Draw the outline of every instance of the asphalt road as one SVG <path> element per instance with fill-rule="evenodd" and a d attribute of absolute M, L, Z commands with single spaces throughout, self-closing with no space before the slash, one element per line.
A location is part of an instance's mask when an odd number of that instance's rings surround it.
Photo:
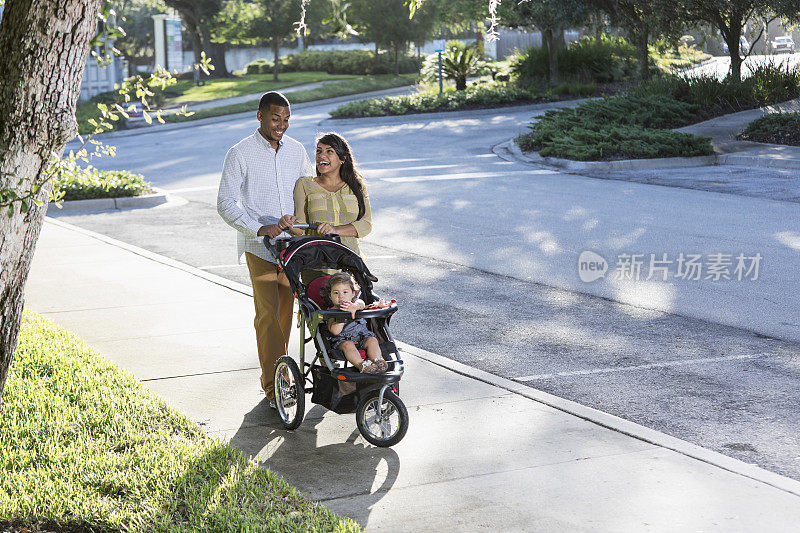
<path fill-rule="evenodd" d="M 402 302 L 393 325 L 394 334 L 405 342 L 622 417 L 800 480 L 800 400 L 797 396 L 800 361 L 796 270 L 800 259 L 800 205 L 755 198 L 575 176 L 500 160 L 491 148 L 524 130 L 532 112 L 525 109 L 400 120 L 326 121 L 327 107 L 298 110 L 289 133 L 311 148 L 314 132 L 337 129 L 350 139 L 367 178 L 373 205 L 375 229 L 362 246 L 366 260 L 380 280 L 377 290 Z M 228 147 L 255 129 L 255 121 L 239 121 L 113 139 L 121 155 L 103 165 L 140 172 L 156 185 L 187 199 L 161 208 L 68 216 L 58 218 L 247 284 L 246 268 L 235 264 L 235 235 L 216 215 L 215 196 L 221 162 Z M 602 279 L 586 284 L 577 277 L 577 256 L 590 249 L 610 259 L 621 253 L 740 252 L 765 256 L 759 279 L 739 281 L 624 280 Z"/>
<path fill-rule="evenodd" d="M 757 67 L 766 63 L 783 64 L 793 67 L 800 63 L 800 53 L 794 53 L 792 54 L 758 55 L 751 55 L 744 61 L 742 71 L 745 76 L 749 69 Z M 730 68 L 730 58 L 727 56 L 717 56 L 697 67 L 686 70 L 693 74 L 712 75 L 723 79 L 727 74 Z"/>

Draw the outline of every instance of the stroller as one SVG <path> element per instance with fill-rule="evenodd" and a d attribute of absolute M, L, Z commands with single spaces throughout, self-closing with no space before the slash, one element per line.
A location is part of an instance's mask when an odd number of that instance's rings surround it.
<path fill-rule="evenodd" d="M 371 290 L 377 279 L 370 272 L 360 256 L 342 244 L 338 235 L 293 237 L 288 231 L 274 238 L 264 237 L 264 243 L 283 271 L 299 304 L 300 347 L 299 366 L 291 356 L 282 356 L 276 363 L 273 380 L 277 411 L 285 428 L 291 430 L 300 426 L 304 417 L 306 393 L 311 393 L 311 402 L 341 414 L 355 412 L 357 428 L 367 441 L 379 447 L 393 446 L 405 436 L 409 420 L 407 410 L 399 395 L 399 384 L 404 367 L 389 329 L 390 320 L 398 305 L 370 309 L 378 300 Z M 376 335 L 382 354 L 388 365 L 388 370 L 381 374 L 365 374 L 349 364 L 341 351 L 333 348 L 328 340 L 327 323 L 331 318 L 341 323 L 351 318 L 350 313 L 338 310 L 325 310 L 321 294 L 327 276 L 316 278 L 306 287 L 301 281 L 300 274 L 307 269 L 339 269 L 350 273 L 360 286 L 362 299 L 369 308 L 356 312 L 356 318 L 366 318 L 369 329 Z M 306 362 L 305 352 L 307 343 L 313 340 L 316 351 L 313 361 Z M 294 224 L 295 229 L 316 229 L 316 225 Z"/>

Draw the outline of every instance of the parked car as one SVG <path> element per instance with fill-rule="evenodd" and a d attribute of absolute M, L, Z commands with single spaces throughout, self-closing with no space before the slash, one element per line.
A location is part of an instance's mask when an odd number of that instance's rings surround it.
<path fill-rule="evenodd" d="M 793 53 L 795 50 L 795 45 L 793 39 L 789 34 L 784 36 L 777 37 L 772 40 L 771 47 L 772 53 L 784 53 L 782 52 Z"/>

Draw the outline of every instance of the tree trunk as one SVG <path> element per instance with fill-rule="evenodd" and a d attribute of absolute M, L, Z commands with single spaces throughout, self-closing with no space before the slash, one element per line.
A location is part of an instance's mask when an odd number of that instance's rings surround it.
<path fill-rule="evenodd" d="M 194 22 L 190 19 L 184 16 L 183 20 L 186 24 L 188 32 L 190 36 L 192 44 L 194 60 L 195 64 L 199 64 L 201 60 L 202 45 L 199 30 Z"/>
<path fill-rule="evenodd" d="M 601 42 L 602 36 L 604 30 L 604 26 L 603 15 L 597 14 L 591 17 L 594 25 L 594 31 L 595 33 L 594 38 L 596 43 L 598 44 Z"/>
<path fill-rule="evenodd" d="M 226 45 L 223 43 L 213 43 L 211 39 L 210 31 L 207 26 L 203 24 L 199 25 L 202 41 L 202 45 L 207 55 L 211 60 L 211 64 L 215 67 L 211 74 L 212 77 L 221 78 L 231 77 L 227 69 L 225 59 L 225 53 Z"/>
<path fill-rule="evenodd" d="M 400 72 L 399 71 L 399 50 L 400 46 L 401 45 L 397 44 L 394 46 L 395 58 L 395 63 L 394 70 L 395 76 L 399 76 Z"/>
<path fill-rule="evenodd" d="M 272 44 L 274 60 L 273 77 L 273 81 L 279 81 L 279 48 L 280 40 L 277 38 L 273 38 L 273 42 Z"/>
<path fill-rule="evenodd" d="M 554 31 L 553 36 L 554 42 L 557 48 L 566 47 L 565 30 L 561 28 Z"/>
<path fill-rule="evenodd" d="M 648 47 L 649 41 L 649 30 L 646 28 L 640 28 L 639 34 L 635 37 L 637 48 L 639 64 L 640 80 L 647 80 L 650 78 L 649 59 L 649 51 Z"/>
<path fill-rule="evenodd" d="M 380 65 L 379 46 L 377 42 L 375 44 L 375 57 L 374 66 L 377 73 L 378 70 Z"/>
<path fill-rule="evenodd" d="M 729 49 L 729 53 L 731 60 L 731 79 L 735 81 L 741 81 L 742 62 L 743 62 L 738 50 L 738 40 L 734 44 L 728 43 Z M 734 45 L 736 49 L 731 53 L 732 47 Z"/>
<path fill-rule="evenodd" d="M 485 54 L 485 41 L 483 31 L 485 27 L 482 20 L 476 23 L 475 36 L 476 34 L 476 46 L 478 51 L 481 58 L 483 58 Z"/>
<path fill-rule="evenodd" d="M 553 29 L 549 27 L 542 30 L 543 44 L 548 48 L 549 68 L 549 80 L 551 84 L 557 84 L 559 79 L 558 58 L 558 52 L 555 41 Z"/>
<path fill-rule="evenodd" d="M 743 61 L 740 54 L 740 49 L 741 27 L 733 23 L 725 36 L 725 37 L 731 62 L 731 79 L 735 81 L 741 81 L 741 67 Z"/>
<path fill-rule="evenodd" d="M 23 193 L 29 191 L 34 183 L 41 183 L 42 176 L 55 154 L 60 156 L 67 141 L 78 132 L 74 114 L 89 48 L 88 43 L 96 32 L 97 14 L 104 0 L 7 0 L 0 26 L 0 161 L 0 188 L 14 188 L 20 178 L 25 180 L 20 188 Z M 12 217 L 8 217 L 6 207 L 0 216 L 0 401 L 17 342 L 24 300 L 23 291 L 46 208 L 32 204 L 28 213 L 21 213 L 17 203 Z M 48 187 L 44 186 L 35 197 L 46 202 Z"/>

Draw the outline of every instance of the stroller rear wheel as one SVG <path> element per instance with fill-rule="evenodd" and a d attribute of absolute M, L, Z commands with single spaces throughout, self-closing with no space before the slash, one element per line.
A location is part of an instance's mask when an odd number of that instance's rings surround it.
<path fill-rule="evenodd" d="M 381 406 L 379 406 L 379 390 L 374 390 L 362 397 L 356 411 L 356 418 L 357 426 L 362 436 L 373 445 L 380 447 L 388 447 L 398 443 L 405 435 L 408 428 L 409 419 L 406 407 L 400 398 L 393 391 L 386 389 Z"/>
<path fill-rule="evenodd" d="M 277 412 L 283 424 L 286 429 L 293 430 L 300 426 L 304 417 L 305 401 L 304 379 L 295 360 L 288 356 L 282 356 L 277 361 L 274 374 L 274 389 Z"/>

